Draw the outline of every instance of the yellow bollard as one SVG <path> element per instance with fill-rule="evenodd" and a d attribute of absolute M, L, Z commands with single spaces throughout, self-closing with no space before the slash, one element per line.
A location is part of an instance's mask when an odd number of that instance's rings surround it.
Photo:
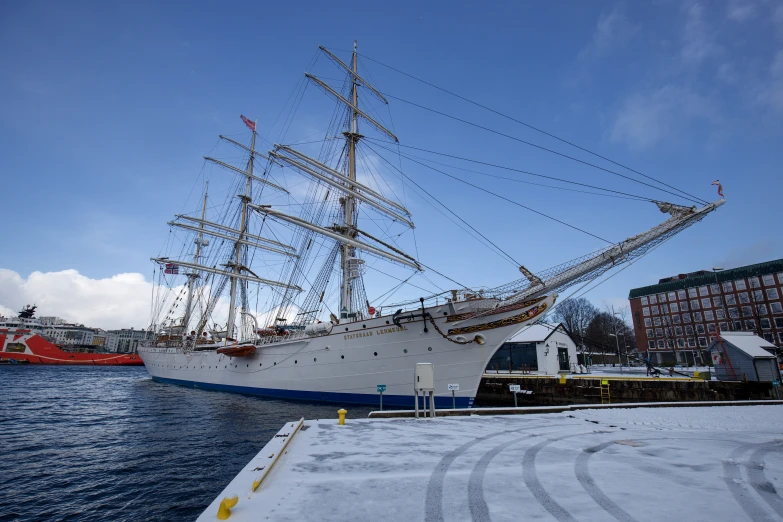
<path fill-rule="evenodd" d="M 225 520 L 229 518 L 230 514 L 231 514 L 230 509 L 236 506 L 238 502 L 238 495 L 234 494 L 233 496 L 228 496 L 223 499 L 220 504 L 218 509 L 217 518 L 221 520 Z"/>
<path fill-rule="evenodd" d="M 340 425 L 344 425 L 345 423 L 345 417 L 347 413 L 347 410 L 343 409 L 339 409 L 341 410 L 338 410 L 339 420 L 338 424 Z"/>
<path fill-rule="evenodd" d="M 566 384 L 566 376 L 565 374 L 561 374 L 559 380 L 559 384 Z"/>

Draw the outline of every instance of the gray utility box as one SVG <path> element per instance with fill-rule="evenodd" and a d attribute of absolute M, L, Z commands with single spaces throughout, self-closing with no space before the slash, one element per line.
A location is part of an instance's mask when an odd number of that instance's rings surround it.
<path fill-rule="evenodd" d="M 427 392 L 434 391 L 434 365 L 431 363 L 417 363 L 415 369 L 415 374 L 414 387 L 416 391 Z"/>

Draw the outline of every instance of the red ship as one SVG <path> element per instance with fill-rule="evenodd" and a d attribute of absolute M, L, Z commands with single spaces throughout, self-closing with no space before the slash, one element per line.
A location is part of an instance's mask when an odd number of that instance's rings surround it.
<path fill-rule="evenodd" d="M 43 335 L 44 326 L 34 316 L 36 306 L 26 306 L 16 319 L 0 319 L 0 360 L 12 360 L 34 364 L 61 365 L 93 365 L 120 366 L 143 365 L 143 361 L 137 354 L 127 353 L 90 353 L 65 351 L 59 346 L 46 339 Z"/>

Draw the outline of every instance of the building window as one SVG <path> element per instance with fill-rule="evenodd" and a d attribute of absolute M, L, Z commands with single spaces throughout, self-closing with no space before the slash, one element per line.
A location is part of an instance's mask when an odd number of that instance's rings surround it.
<path fill-rule="evenodd" d="M 736 290 L 745 290 L 746 288 L 746 284 L 744 280 L 738 280 L 734 282 Z"/>
<path fill-rule="evenodd" d="M 723 305 L 722 298 L 719 296 L 717 296 L 713 298 L 713 303 L 715 307 L 720 307 Z"/>
<path fill-rule="evenodd" d="M 691 297 L 697 297 L 698 295 L 697 289 L 694 287 L 688 289 L 688 296 Z"/>
<path fill-rule="evenodd" d="M 722 320 L 726 318 L 724 310 L 721 308 L 715 310 L 716 318 L 720 320 Z"/>
<path fill-rule="evenodd" d="M 655 317 L 654 319 L 653 317 L 653 322 L 654 326 L 661 326 L 662 322 L 660 317 Z"/>
<path fill-rule="evenodd" d="M 665 347 L 664 342 L 663 340 L 659 340 L 657 342 L 659 350 L 660 349 L 664 349 Z"/>
<path fill-rule="evenodd" d="M 654 332 L 653 329 L 646 329 L 645 334 L 646 332 L 646 337 L 650 338 L 654 336 Z"/>
<path fill-rule="evenodd" d="M 682 318 L 684 323 L 690 323 L 692 322 L 692 318 L 690 314 L 683 314 Z"/>
<path fill-rule="evenodd" d="M 721 322 L 719 325 L 720 330 L 723 331 L 728 331 L 728 324 L 725 322 Z"/>
<path fill-rule="evenodd" d="M 767 318 L 761 318 L 759 321 L 760 325 L 762 329 L 770 329 L 771 327 L 771 323 L 769 319 Z"/>
<path fill-rule="evenodd" d="M 701 312 L 696 312 L 692 315 L 694 316 L 694 321 L 697 322 L 702 322 L 702 316 Z"/>
<path fill-rule="evenodd" d="M 667 301 L 666 294 L 659 294 L 658 298 L 660 303 L 664 303 Z"/>
<path fill-rule="evenodd" d="M 696 345 L 696 340 L 693 338 L 688 338 L 687 340 L 689 348 L 690 347 L 695 347 Z"/>
<path fill-rule="evenodd" d="M 667 304 L 662 304 L 660 308 L 662 313 L 665 314 L 669 313 L 669 309 Z"/>
<path fill-rule="evenodd" d="M 740 304 L 746 304 L 750 302 L 749 298 L 748 293 L 744 292 L 738 294 Z"/>
<path fill-rule="evenodd" d="M 783 329 L 783 318 L 774 318 L 775 324 L 777 328 Z"/>
<path fill-rule="evenodd" d="M 668 299 L 670 302 L 676 300 L 676 293 L 672 291 L 673 292 L 668 292 Z"/>
<path fill-rule="evenodd" d="M 659 308 L 658 306 L 651 306 L 651 311 L 653 315 L 657 315 L 660 313 Z"/>
<path fill-rule="evenodd" d="M 682 336 L 683 334 L 683 330 L 681 326 L 676 326 L 675 329 L 675 334 L 678 336 Z"/>
<path fill-rule="evenodd" d="M 676 325 L 679 324 L 681 324 L 681 316 L 679 315 L 673 315 L 672 318 L 672 323 Z"/>
<path fill-rule="evenodd" d="M 640 298 L 640 303 L 643 305 L 648 305 L 648 298 L 645 296 L 644 296 Z"/>
<path fill-rule="evenodd" d="M 783 307 L 782 307 L 780 302 L 771 302 L 770 305 L 771 310 L 773 314 L 779 314 L 783 313 Z"/>
<path fill-rule="evenodd" d="M 724 292 L 730 292 L 733 290 L 733 286 L 731 281 L 727 281 L 722 284 Z"/>
<path fill-rule="evenodd" d="M 758 288 L 761 286 L 758 277 L 750 277 L 749 279 L 748 277 L 749 286 L 752 288 Z"/>
<path fill-rule="evenodd" d="M 710 286 L 710 290 L 713 295 L 715 294 L 719 294 L 720 292 L 720 288 L 718 284 L 711 284 Z"/>
<path fill-rule="evenodd" d="M 714 320 L 714 316 L 713 311 L 709 310 L 708 310 L 704 312 L 704 315 L 705 321 L 712 321 Z"/>
<path fill-rule="evenodd" d="M 648 347 L 651 349 L 655 349 L 655 344 L 656 346 L 655 340 L 649 340 L 648 343 Z"/>
<path fill-rule="evenodd" d="M 655 295 L 651 295 L 650 297 L 649 295 L 649 300 L 650 304 L 657 304 L 657 298 Z"/>
<path fill-rule="evenodd" d="M 750 306 L 744 306 L 742 307 L 741 308 L 743 317 L 744 316 L 753 316 L 752 309 Z"/>
<path fill-rule="evenodd" d="M 760 302 L 764 300 L 763 293 L 761 290 L 754 290 L 752 295 L 753 297 L 753 301 L 756 302 Z"/>
<path fill-rule="evenodd" d="M 758 315 L 767 315 L 768 312 L 765 304 L 758 304 L 757 306 L 757 310 L 756 310 Z"/>
<path fill-rule="evenodd" d="M 701 296 L 705 296 L 709 295 L 709 290 L 707 286 L 706 285 L 704 286 L 699 287 L 699 293 Z"/>
<path fill-rule="evenodd" d="M 678 338 L 677 340 L 677 344 L 678 348 L 684 348 L 685 346 L 685 340 L 681 338 Z"/>
<path fill-rule="evenodd" d="M 738 320 L 734 321 L 733 320 L 734 330 L 737 331 L 742 331 L 742 321 Z"/>
<path fill-rule="evenodd" d="M 711 304 L 710 298 L 704 298 L 701 300 L 701 304 L 703 308 L 710 308 Z"/>
<path fill-rule="evenodd" d="M 685 329 L 686 333 L 686 335 L 693 335 L 693 327 L 690 325 L 686 325 Z"/>
<path fill-rule="evenodd" d="M 691 309 L 693 310 L 697 310 L 700 308 L 698 299 L 694 299 L 690 301 Z"/>
<path fill-rule="evenodd" d="M 779 294 L 777 288 L 770 288 L 766 289 L 766 292 L 768 299 L 777 299 L 779 298 Z"/>
<path fill-rule="evenodd" d="M 783 343 L 783 332 L 779 332 L 778 335 L 780 342 Z"/>
<path fill-rule="evenodd" d="M 707 346 L 707 341 L 705 337 L 699 337 L 698 340 L 699 346 L 703 346 L 701 347 Z"/>
<path fill-rule="evenodd" d="M 709 323 L 707 326 L 707 331 L 710 333 L 716 333 L 717 331 L 716 325 L 713 323 Z"/>
<path fill-rule="evenodd" d="M 751 319 L 747 319 L 749 320 L 745 320 L 745 326 L 747 330 L 755 330 L 755 321 Z"/>
<path fill-rule="evenodd" d="M 678 304 L 676 302 L 672 302 L 670 305 L 670 308 L 671 312 L 678 312 L 679 310 Z"/>
<path fill-rule="evenodd" d="M 650 318 L 644 318 L 644 326 L 646 327 L 650 327 L 652 326 L 652 322 Z"/>
<path fill-rule="evenodd" d="M 783 284 L 783 272 L 781 272 L 777 274 L 778 280 L 780 284 Z"/>
<path fill-rule="evenodd" d="M 727 294 L 725 297 L 726 301 L 726 304 L 731 305 L 737 304 L 736 303 L 736 299 L 734 294 Z"/>
<path fill-rule="evenodd" d="M 774 275 L 772 274 L 766 274 L 761 277 L 765 286 L 771 286 L 775 284 L 774 281 Z"/>
<path fill-rule="evenodd" d="M 666 316 L 662 317 L 662 323 L 665 325 L 671 325 L 671 322 L 670 317 Z"/>
<path fill-rule="evenodd" d="M 679 299 L 681 300 L 685 300 L 686 298 L 686 294 L 685 290 L 678 290 L 677 293 Z M 783 283 L 783 280 L 781 280 L 781 283 Z M 783 273 L 781 274 L 782 276 L 783 274 Z"/>
<path fill-rule="evenodd" d="M 655 329 L 656 337 L 661 337 L 663 336 L 663 332 L 662 328 L 657 328 Z"/>
<path fill-rule="evenodd" d="M 764 333 L 763 335 L 764 339 L 771 343 L 774 343 L 774 335 L 771 333 Z"/>
<path fill-rule="evenodd" d="M 689 305 L 687 300 L 680 302 L 680 307 L 681 311 L 685 312 L 689 311 Z"/>
<path fill-rule="evenodd" d="M 697 326 L 696 324 L 696 330 L 697 334 L 704 334 L 705 332 L 704 326 L 702 324 L 698 324 Z"/>
<path fill-rule="evenodd" d="M 648 307 L 644 307 L 642 311 L 644 316 L 648 316 L 650 315 L 650 311 Z"/>

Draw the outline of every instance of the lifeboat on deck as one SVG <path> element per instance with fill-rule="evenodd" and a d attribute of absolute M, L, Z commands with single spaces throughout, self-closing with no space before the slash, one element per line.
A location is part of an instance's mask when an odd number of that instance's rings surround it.
<path fill-rule="evenodd" d="M 251 344 L 249 345 L 236 345 L 220 348 L 217 351 L 217 353 L 231 357 L 243 357 L 253 355 L 256 351 L 256 347 Z"/>

